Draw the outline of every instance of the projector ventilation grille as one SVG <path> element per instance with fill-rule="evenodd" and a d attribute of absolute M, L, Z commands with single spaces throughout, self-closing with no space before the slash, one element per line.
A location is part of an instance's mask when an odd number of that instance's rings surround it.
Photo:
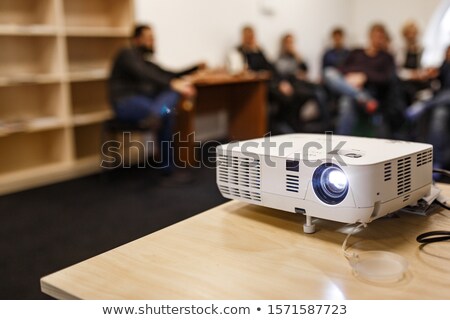
<path fill-rule="evenodd" d="M 259 159 L 250 158 L 225 155 L 218 155 L 218 174 L 219 188 L 221 192 L 227 195 L 257 201 L 261 201 L 260 191 L 260 163 Z"/>
<path fill-rule="evenodd" d="M 298 193 L 299 191 L 299 177 L 297 176 L 288 174 L 287 176 L 286 174 L 286 190 L 290 192 L 294 192 Z"/>
<path fill-rule="evenodd" d="M 417 163 L 417 167 L 419 167 L 428 163 L 432 162 L 432 149 L 429 149 L 427 150 L 417 154 L 417 160 L 416 165 Z"/>
<path fill-rule="evenodd" d="M 411 191 L 411 157 L 408 157 L 397 160 L 397 194 L 398 196 L 402 195 Z"/>
<path fill-rule="evenodd" d="M 390 181 L 392 178 L 392 163 L 390 162 L 384 164 L 384 181 Z"/>
<path fill-rule="evenodd" d="M 260 202 L 261 200 L 260 193 L 242 189 L 225 186 L 221 185 L 219 188 L 221 192 L 227 195 L 256 201 Z"/>

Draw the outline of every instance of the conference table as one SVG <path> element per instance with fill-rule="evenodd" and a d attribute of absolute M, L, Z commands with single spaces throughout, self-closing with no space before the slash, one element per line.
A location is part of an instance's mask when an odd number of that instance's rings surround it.
<path fill-rule="evenodd" d="M 211 71 L 200 72 L 188 78 L 196 86 L 197 94 L 194 99 L 183 99 L 180 103 L 177 116 L 177 127 L 175 139 L 175 145 L 178 155 L 178 159 L 181 163 L 191 167 L 198 166 L 199 161 L 195 152 L 201 142 L 197 140 L 199 133 L 195 125 L 195 120 L 198 115 L 216 113 L 221 111 L 227 114 L 227 133 L 225 138 L 229 140 L 243 140 L 261 137 L 267 133 L 267 82 L 270 76 L 267 72 L 253 72 L 249 71 L 234 75 L 228 73 L 222 70 L 209 70 Z"/>
<path fill-rule="evenodd" d="M 392 283 L 374 283 L 355 276 L 340 248 L 351 227 L 340 223 L 322 220 L 316 221 L 317 232 L 313 234 L 302 233 L 303 216 L 248 204 L 233 200 L 166 228 L 42 278 L 41 287 L 43 292 L 57 299 L 270 299 L 450 299 L 450 241 L 420 246 L 415 237 L 424 232 L 438 230 L 450 230 L 450 211 L 442 209 L 428 216 L 401 213 L 376 220 L 350 238 L 349 245 L 356 252 L 371 250 L 384 250 L 400 254 L 408 261 L 409 266 L 402 280 Z M 450 186 L 440 184 L 444 194 L 450 195 Z"/>

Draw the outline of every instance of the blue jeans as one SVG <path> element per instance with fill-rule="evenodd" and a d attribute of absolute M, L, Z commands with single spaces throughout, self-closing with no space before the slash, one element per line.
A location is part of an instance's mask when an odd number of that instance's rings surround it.
<path fill-rule="evenodd" d="M 358 102 L 367 102 L 373 98 L 373 94 L 368 89 L 358 89 L 348 84 L 344 77 L 336 68 L 329 67 L 324 69 L 324 80 L 326 85 L 334 92 L 341 95 L 339 102 L 339 113 L 336 128 L 336 133 L 340 135 L 352 135 L 357 124 L 360 116 L 358 112 Z M 382 116 L 379 114 L 374 114 L 370 120 L 377 129 L 377 136 L 384 137 L 388 135 L 387 130 L 382 122 L 383 122 Z"/>
<path fill-rule="evenodd" d="M 356 109 L 355 103 L 351 97 L 345 95 L 340 98 L 339 103 L 339 111 L 338 120 L 336 126 L 336 134 L 341 135 L 351 135 L 356 125 L 358 118 L 357 107 Z"/>
<path fill-rule="evenodd" d="M 171 90 L 167 90 L 152 98 L 142 95 L 138 95 L 126 97 L 119 100 L 113 104 L 117 119 L 126 122 L 137 123 L 151 116 L 158 117 L 161 121 L 161 126 L 158 134 L 158 138 L 161 148 L 161 164 L 165 173 L 171 173 L 174 167 L 172 150 L 170 146 L 174 129 L 175 111 L 177 105 L 180 98 L 179 94 Z"/>
<path fill-rule="evenodd" d="M 359 120 L 360 116 L 359 109 L 356 102 L 353 98 L 349 96 L 343 95 L 339 101 L 339 111 L 338 118 L 336 126 L 336 134 L 341 135 L 354 135 L 354 132 Z M 389 138 L 389 130 L 383 118 L 383 115 L 379 113 L 376 113 L 371 116 L 369 120 L 371 124 L 375 129 L 375 133 L 376 137 L 383 138 Z"/>
<path fill-rule="evenodd" d="M 331 67 L 328 67 L 324 69 L 323 75 L 325 84 L 332 92 L 342 95 L 345 95 L 357 100 L 363 101 L 367 101 L 373 98 L 370 94 L 364 90 L 358 89 L 348 84 L 343 75 L 335 68 Z"/>
<path fill-rule="evenodd" d="M 421 118 L 422 115 L 428 110 L 436 107 L 442 105 L 450 105 L 450 89 L 444 89 L 438 93 L 432 98 L 428 100 L 424 101 L 419 101 L 408 107 L 406 111 L 406 115 L 409 120 L 413 122 Z"/>

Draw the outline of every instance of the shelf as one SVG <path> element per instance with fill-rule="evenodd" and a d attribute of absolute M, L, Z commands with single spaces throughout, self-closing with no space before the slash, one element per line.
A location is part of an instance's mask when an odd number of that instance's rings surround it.
<path fill-rule="evenodd" d="M 83 159 L 95 157 L 99 157 L 101 152 L 101 123 L 93 124 L 79 126 L 74 128 L 75 146 L 75 153 L 76 159 Z"/>
<path fill-rule="evenodd" d="M 97 80 L 93 81 L 76 82 L 71 83 L 72 109 L 74 114 L 84 114 L 94 112 L 102 111 L 106 111 L 110 110 L 107 93 L 107 82 L 104 80 Z"/>
<path fill-rule="evenodd" d="M 37 118 L 32 120 L 7 123 L 0 123 L 0 137 L 4 137 L 12 134 L 21 133 L 30 133 L 34 132 L 45 131 L 53 129 L 63 128 L 67 122 L 59 118 L 55 117 L 45 117 L 43 118 Z"/>
<path fill-rule="evenodd" d="M 54 25 L 56 20 L 55 17 L 55 0 L 0 0 L 0 25 Z"/>
<path fill-rule="evenodd" d="M 14 75 L 6 77 L 0 77 L 0 87 L 19 86 L 35 85 L 42 84 L 48 84 L 57 83 L 62 80 L 62 76 L 58 74 L 24 74 L 22 75 Z"/>
<path fill-rule="evenodd" d="M 20 25 L 0 25 L 0 35 L 4 35 L 29 36 L 57 36 L 58 32 L 55 26 L 45 25 L 28 25 L 24 26 Z"/>
<path fill-rule="evenodd" d="M 91 173 L 97 172 L 101 169 L 100 165 L 101 161 L 100 154 L 97 155 L 87 156 L 83 158 L 76 160 L 74 165 L 76 169 L 76 171 L 80 172 Z"/>
<path fill-rule="evenodd" d="M 61 118 L 53 117 L 47 117 L 43 118 L 37 118 L 31 121 L 29 121 L 26 127 L 26 131 L 29 132 L 33 132 L 44 131 L 52 129 L 62 128 L 66 125 L 66 121 L 62 120 Z"/>
<path fill-rule="evenodd" d="M 84 27 L 128 27 L 132 25 L 133 13 L 132 1 L 116 0 L 64 0 L 64 10 L 66 26 L 75 27 L 83 26 Z"/>
<path fill-rule="evenodd" d="M 73 119 L 73 123 L 75 126 L 79 126 L 91 124 L 100 123 L 110 119 L 113 117 L 113 112 L 110 110 L 103 110 L 105 111 L 100 111 L 89 113 L 83 114 L 79 114 L 75 115 Z"/>
<path fill-rule="evenodd" d="M 72 178 L 99 171 L 101 127 L 104 121 L 112 118 L 113 114 L 108 102 L 106 86 L 113 58 L 119 49 L 127 45 L 133 26 L 133 0 L 0 0 L 0 194 L 11 192 Z"/>
<path fill-rule="evenodd" d="M 74 71 L 70 73 L 68 77 L 69 78 L 68 80 L 72 82 L 90 81 L 99 80 L 106 80 L 108 77 L 109 73 L 108 69 L 104 68 L 97 68 L 99 69 L 94 69 L 82 71 Z"/>
<path fill-rule="evenodd" d="M 2 106 L 0 109 L 0 122 L 28 121 L 37 118 L 59 117 L 60 118 L 64 116 L 62 92 L 61 84 L 34 84 L 30 85 L 0 87 L 0 101 L 2 101 Z"/>
<path fill-rule="evenodd" d="M 66 36 L 83 37 L 129 37 L 132 30 L 128 27 L 66 27 Z"/>
<path fill-rule="evenodd" d="M 74 176 L 67 163 L 61 162 L 63 163 L 48 164 L 9 173 L 0 174 L 0 195 L 40 186 L 65 180 L 73 176 Z"/>
<path fill-rule="evenodd" d="M 4 178 L 3 174 L 13 174 L 23 170 L 61 163 L 64 162 L 68 154 L 65 131 L 64 129 L 53 130 L 30 133 L 19 133 L 0 138 L 0 150 L 2 150 L 2 155 L 0 158 L 0 179 Z"/>
<path fill-rule="evenodd" d="M 61 70 L 61 57 L 57 49 L 56 37 L 51 37 L 45 36 L 41 37 L 23 36 L 0 36 L 0 73 L 3 78 L 31 78 L 36 75 L 48 74 L 58 74 Z"/>
<path fill-rule="evenodd" d="M 110 66 L 115 55 L 117 54 L 118 50 L 128 44 L 128 38 L 114 38 L 102 37 L 98 38 L 86 37 L 71 37 L 67 39 L 69 72 L 72 74 L 87 74 L 87 72 L 93 72 L 94 75 L 100 70 L 109 70 Z"/>

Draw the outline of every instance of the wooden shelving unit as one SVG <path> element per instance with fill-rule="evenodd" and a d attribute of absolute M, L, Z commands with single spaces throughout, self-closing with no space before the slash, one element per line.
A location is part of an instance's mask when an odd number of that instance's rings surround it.
<path fill-rule="evenodd" d="M 133 16 L 134 7 L 133 0 L 0 0 L 0 151 L 0 195 L 93 172 L 99 171 L 101 123 L 113 116 L 107 98 L 106 81 L 113 56 L 120 47 L 126 45 L 134 23 Z"/>
<path fill-rule="evenodd" d="M 68 65 L 69 73 L 74 72 L 74 73 L 81 72 L 105 72 L 108 68 L 111 60 L 116 52 L 127 43 L 127 38 L 119 37 L 84 37 L 74 36 L 76 37 L 69 36 L 67 39 Z"/>
<path fill-rule="evenodd" d="M 2 0 L 0 3 L 0 25 L 7 27 L 8 26 L 22 26 L 31 28 L 35 26 L 51 25 L 56 26 L 57 24 L 57 0 Z"/>
<path fill-rule="evenodd" d="M 94 123 L 86 125 L 79 126 L 75 126 L 75 140 L 76 144 L 75 156 L 77 160 L 96 157 L 99 153 L 100 143 L 101 142 L 100 137 L 100 123 Z"/>

